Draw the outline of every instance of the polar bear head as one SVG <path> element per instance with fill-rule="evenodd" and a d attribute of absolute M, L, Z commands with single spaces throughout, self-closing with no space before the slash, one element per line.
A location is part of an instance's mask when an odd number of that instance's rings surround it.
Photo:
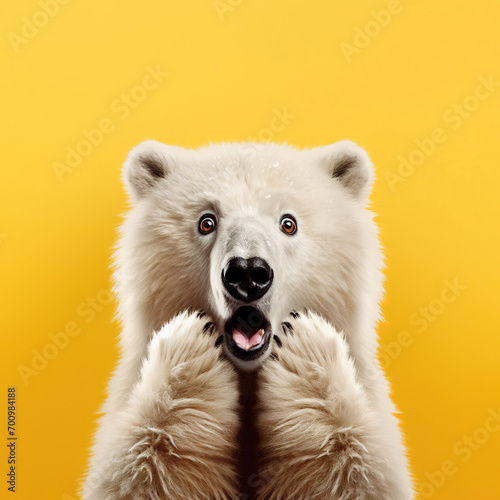
<path fill-rule="evenodd" d="M 133 207 L 127 214 L 116 256 L 116 282 L 126 344 L 138 346 L 173 316 L 186 309 L 205 311 L 213 317 L 220 331 L 224 333 L 224 348 L 236 365 L 245 369 L 255 369 L 270 353 L 274 337 L 291 311 L 314 310 L 327 318 L 355 344 L 364 344 L 358 333 L 368 323 L 376 320 L 381 289 L 381 259 L 376 231 L 367 203 L 374 176 L 371 161 L 363 149 L 349 141 L 300 151 L 285 145 L 244 143 L 211 145 L 195 151 L 146 140 L 131 151 L 124 165 L 123 176 Z M 376 349 L 373 343 L 362 348 Z"/>

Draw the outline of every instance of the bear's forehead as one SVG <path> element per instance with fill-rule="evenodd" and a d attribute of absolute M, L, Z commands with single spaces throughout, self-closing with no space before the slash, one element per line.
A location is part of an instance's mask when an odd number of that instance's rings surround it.
<path fill-rule="evenodd" d="M 201 204 L 206 199 L 227 207 L 246 207 L 253 206 L 266 207 L 271 209 L 275 206 L 283 206 L 290 202 L 302 204 L 321 198 L 321 192 L 325 190 L 324 183 L 319 181 L 312 176 L 303 174 L 298 166 L 275 161 L 267 162 L 228 161 L 221 160 L 195 165 L 187 164 L 179 170 L 175 191 L 184 193 L 192 196 L 191 201 L 198 200 Z"/>
<path fill-rule="evenodd" d="M 310 213 L 328 210 L 333 200 L 336 189 L 335 184 L 329 177 L 324 168 L 308 154 L 290 147 L 271 144 L 248 148 L 243 144 L 209 146 L 198 150 L 183 150 L 175 160 L 165 186 L 166 192 L 159 193 L 160 198 L 176 206 L 190 207 L 195 211 L 208 207 L 220 207 L 222 213 L 249 211 L 264 214 L 273 214 L 283 211 L 300 211 Z"/>
<path fill-rule="evenodd" d="M 302 152 L 286 146 L 270 144 L 266 145 L 231 144 L 226 146 L 222 145 L 213 146 L 193 151 L 179 159 L 177 171 L 178 175 L 187 182 L 217 185 L 222 188 L 228 187 L 259 191 L 265 188 L 270 189 L 295 189 L 298 184 L 321 183 L 325 180 L 325 174 L 318 164 L 309 160 Z"/>

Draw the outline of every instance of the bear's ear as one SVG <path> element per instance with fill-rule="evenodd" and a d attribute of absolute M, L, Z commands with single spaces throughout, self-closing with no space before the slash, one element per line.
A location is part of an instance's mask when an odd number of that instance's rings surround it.
<path fill-rule="evenodd" d="M 125 186 L 132 200 L 137 201 L 144 197 L 163 179 L 168 175 L 172 163 L 170 147 L 162 143 L 152 140 L 147 140 L 139 144 L 130 151 L 124 163 L 122 175 Z"/>
<path fill-rule="evenodd" d="M 339 182 L 352 196 L 361 201 L 366 201 L 370 193 L 372 184 L 374 180 L 374 170 L 373 165 L 366 151 L 355 143 L 348 140 L 343 140 L 328 146 L 317 148 L 320 155 L 320 161 L 330 176 Z"/>

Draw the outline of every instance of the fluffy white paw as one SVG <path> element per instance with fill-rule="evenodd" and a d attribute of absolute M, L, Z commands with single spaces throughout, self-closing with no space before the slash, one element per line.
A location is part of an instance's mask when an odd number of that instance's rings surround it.
<path fill-rule="evenodd" d="M 377 418 L 370 408 L 362 388 L 356 380 L 356 372 L 345 340 L 330 324 L 317 315 L 293 313 L 289 320 L 282 324 L 282 332 L 277 333 L 275 356 L 266 362 L 261 371 L 259 398 L 260 405 L 259 430 L 263 437 L 260 499 L 334 499 L 338 500 L 373 499 L 386 500 L 391 498 L 381 468 L 383 457 L 380 452 L 380 439 L 370 421 Z"/>
<path fill-rule="evenodd" d="M 288 320 L 281 324 L 281 330 L 275 334 L 277 348 L 276 353 L 291 371 L 295 371 L 293 362 L 301 360 L 300 370 L 304 369 L 303 363 L 308 364 L 308 369 L 316 370 L 321 367 L 336 370 L 337 372 L 346 371 L 348 376 L 354 377 L 355 373 L 354 366 L 349 354 L 349 348 L 342 334 L 336 331 L 333 326 L 317 314 L 311 313 L 297 313 L 293 312 Z"/>
<path fill-rule="evenodd" d="M 164 325 L 152 338 L 148 347 L 148 354 L 143 364 L 139 386 L 145 390 L 162 389 L 167 381 L 185 376 L 190 379 L 199 378 L 208 373 L 216 377 L 215 383 L 231 369 L 229 363 L 225 362 L 219 340 L 220 335 L 215 331 L 214 323 L 203 313 L 193 313 L 183 312 Z"/>
<path fill-rule="evenodd" d="M 134 389 L 125 409 L 117 415 L 113 441 L 117 444 L 99 480 L 88 486 L 86 500 L 161 499 L 232 499 L 237 493 L 236 459 L 237 455 L 236 437 L 238 428 L 238 393 L 236 373 L 229 361 L 222 356 L 214 325 L 207 317 L 192 313 L 183 313 L 168 323 L 152 338 L 146 359 L 143 364 L 140 380 Z"/>

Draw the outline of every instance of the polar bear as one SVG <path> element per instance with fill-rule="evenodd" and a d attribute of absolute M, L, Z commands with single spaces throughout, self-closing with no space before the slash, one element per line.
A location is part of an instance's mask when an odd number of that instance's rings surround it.
<path fill-rule="evenodd" d="M 367 152 L 351 141 L 341 141 L 328 146 L 299 150 L 287 145 L 239 143 L 211 145 L 194 151 L 147 140 L 132 150 L 124 163 L 123 178 L 133 206 L 126 215 L 115 257 L 115 280 L 122 330 L 120 339 L 121 357 L 110 383 L 83 490 L 85 500 L 208 499 L 265 499 L 408 500 L 414 495 L 399 427 L 385 377 L 377 361 L 376 326 L 383 287 L 383 260 L 376 227 L 367 203 L 375 173 Z"/>

